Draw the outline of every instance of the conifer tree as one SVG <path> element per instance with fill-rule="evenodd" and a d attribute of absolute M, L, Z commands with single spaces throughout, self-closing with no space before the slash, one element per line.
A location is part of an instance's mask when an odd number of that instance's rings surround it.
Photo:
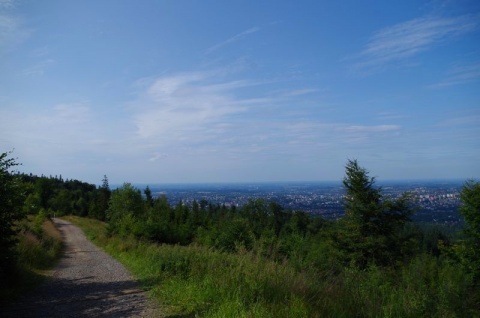
<path fill-rule="evenodd" d="M 92 216 L 100 220 L 106 220 L 106 212 L 108 208 L 111 195 L 111 191 L 109 187 L 108 179 L 105 174 L 102 180 L 102 184 L 97 190 L 95 196 L 95 203 L 91 212 Z"/>
<path fill-rule="evenodd" d="M 144 190 L 144 193 L 146 197 L 146 201 L 148 206 L 151 207 L 153 207 L 154 202 L 153 198 L 152 193 L 148 185 L 147 186 Z"/>
<path fill-rule="evenodd" d="M 369 176 L 369 172 L 358 164 L 357 160 L 349 160 L 346 166 L 346 172 L 343 182 L 346 192 L 345 199 L 345 216 L 340 222 L 340 227 L 336 234 L 336 240 L 339 248 L 344 251 L 345 261 L 361 268 L 368 266 L 369 264 L 390 265 L 402 257 L 402 242 L 398 232 L 408 219 L 412 212 L 408 193 L 395 200 L 383 198 L 381 188 L 375 187 L 375 178 Z"/>
<path fill-rule="evenodd" d="M 464 248 L 460 250 L 462 255 L 460 256 L 464 264 L 469 270 L 473 272 L 476 278 L 480 280 L 480 182 L 476 182 L 473 180 L 468 180 L 463 187 L 460 195 L 462 202 L 460 208 L 460 212 L 463 216 L 465 220 L 465 227 L 464 231 L 466 235 L 466 239 L 464 243 Z"/>

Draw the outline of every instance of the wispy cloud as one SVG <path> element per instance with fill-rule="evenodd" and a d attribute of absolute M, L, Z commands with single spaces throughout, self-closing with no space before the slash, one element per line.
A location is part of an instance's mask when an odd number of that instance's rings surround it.
<path fill-rule="evenodd" d="M 137 107 L 138 111 L 135 117 L 135 122 L 138 136 L 144 138 L 154 137 L 175 140 L 181 140 L 187 138 L 198 138 L 205 133 L 212 124 L 221 123 L 225 117 L 244 112 L 247 107 L 260 101 L 254 99 L 235 97 L 234 89 L 257 84 L 246 81 L 233 81 L 221 83 L 212 82 L 213 72 L 193 72 L 162 77 L 155 80 L 147 87 L 144 94 L 134 103 Z"/>
<path fill-rule="evenodd" d="M 476 62 L 468 65 L 457 66 L 450 70 L 448 74 L 444 80 L 438 83 L 428 86 L 431 88 L 441 88 L 456 85 L 468 83 L 474 81 L 480 80 L 480 62 Z"/>
<path fill-rule="evenodd" d="M 398 136 L 403 128 L 399 125 L 353 125 L 344 123 L 340 123 L 316 121 L 299 122 L 286 126 L 287 133 L 286 135 L 289 145 L 299 145 L 322 148 L 328 151 L 344 151 L 353 147 L 363 147 L 381 144 L 387 144 L 392 142 L 393 138 Z"/>
<path fill-rule="evenodd" d="M 287 152 L 296 153 L 295 149 L 287 151 L 286 143 L 307 144 L 316 144 L 325 136 L 316 131 L 320 125 L 316 123 L 308 129 L 292 130 L 289 126 L 301 117 L 314 115 L 307 109 L 302 111 L 301 106 L 292 109 L 292 102 L 296 105 L 305 99 L 304 95 L 317 92 L 317 89 L 295 89 L 284 91 L 265 92 L 245 90 L 247 88 L 272 83 L 267 81 L 226 78 L 215 71 L 204 71 L 175 74 L 142 81 L 143 88 L 137 99 L 131 103 L 130 109 L 134 111 L 133 120 L 136 129 L 135 136 L 141 144 L 148 145 L 148 152 L 145 156 L 145 161 L 152 162 L 170 160 L 187 156 L 215 158 L 223 157 L 238 160 L 250 160 L 253 155 L 271 157 Z M 301 114 L 292 114 L 297 111 Z"/>
<path fill-rule="evenodd" d="M 357 56 L 358 61 L 354 66 L 357 71 L 370 72 L 381 70 L 392 63 L 407 59 L 421 52 L 429 49 L 434 45 L 474 30 L 478 24 L 478 16 L 465 15 L 456 17 L 441 17 L 429 16 L 415 19 L 385 28 L 375 33 L 370 39 L 364 48 Z"/>
<path fill-rule="evenodd" d="M 72 104 L 59 104 L 47 109 L 41 109 L 22 115 L 22 129 L 18 128 L 19 118 L 19 113 L 15 110 L 5 110 L 0 113 L 0 122 L 7 141 L 11 142 L 17 148 L 34 153 L 40 154 L 55 153 L 61 150 L 62 153 L 70 153 L 84 150 L 89 147 L 89 143 L 98 137 L 98 131 L 93 123 L 93 113 L 86 103 L 74 103 Z"/>
<path fill-rule="evenodd" d="M 49 67 L 56 62 L 52 59 L 48 59 L 41 61 L 34 65 L 27 68 L 22 71 L 22 74 L 29 77 L 40 76 L 44 75 L 44 74 L 48 68 Z"/>
<path fill-rule="evenodd" d="M 407 117 L 405 115 L 394 112 L 381 112 L 376 115 L 379 120 L 388 120 L 399 119 L 403 119 Z"/>
<path fill-rule="evenodd" d="M 150 158 L 148 160 L 149 162 L 153 162 L 157 161 L 162 158 L 167 157 L 167 155 L 162 153 L 156 152 L 154 152 Z"/>
<path fill-rule="evenodd" d="M 396 125 L 380 125 L 366 126 L 352 125 L 350 126 L 342 127 L 341 130 L 342 130 L 349 133 L 378 133 L 385 132 L 396 131 L 400 129 L 400 126 Z"/>
<path fill-rule="evenodd" d="M 18 1 L 16 0 L 0 0 L 0 9 L 10 9 L 15 7 Z"/>
<path fill-rule="evenodd" d="M 148 146 L 145 160 L 152 163 L 187 156 L 214 158 L 219 156 L 232 158 L 236 160 L 249 160 L 254 157 L 267 159 L 282 156 L 296 157 L 305 151 L 305 147 L 312 147 L 321 152 L 333 151 L 344 152 L 345 146 L 358 148 L 364 146 L 370 147 L 379 143 L 388 143 L 401 132 L 401 126 L 392 124 L 378 125 L 360 125 L 340 123 L 332 123 L 329 119 L 318 116 L 317 110 L 294 108 L 301 113 L 292 113 L 292 104 L 300 104 L 307 94 L 318 92 L 317 88 L 293 89 L 285 93 L 261 96 L 257 94 L 242 95 L 242 88 L 263 83 L 246 80 L 224 80 L 217 78 L 215 72 L 192 72 L 159 77 L 144 84 L 143 92 L 132 104 L 138 142 Z M 305 117 L 311 117 L 310 121 L 305 121 Z"/>
<path fill-rule="evenodd" d="M 473 127 L 480 128 L 480 116 L 479 112 L 474 114 L 469 114 L 468 116 L 456 117 L 452 117 L 444 120 L 437 124 L 437 126 L 441 128 L 450 127 L 466 127 L 470 126 Z"/>
<path fill-rule="evenodd" d="M 288 97 L 292 97 L 297 96 L 309 94 L 318 92 L 319 91 L 318 89 L 310 88 L 306 88 L 304 89 L 299 89 L 290 91 L 285 93 L 284 96 Z"/>
<path fill-rule="evenodd" d="M 251 34 L 258 32 L 261 29 L 258 27 L 253 27 L 235 35 L 228 39 L 213 46 L 209 48 L 205 51 L 205 54 L 209 54 L 225 46 L 240 40 L 245 37 Z"/>
<path fill-rule="evenodd" d="M 7 50 L 21 42 L 25 40 L 28 36 L 30 32 L 23 26 L 19 18 L 10 13 L 9 10 L 15 7 L 16 1 L 0 0 L 0 52 Z"/>

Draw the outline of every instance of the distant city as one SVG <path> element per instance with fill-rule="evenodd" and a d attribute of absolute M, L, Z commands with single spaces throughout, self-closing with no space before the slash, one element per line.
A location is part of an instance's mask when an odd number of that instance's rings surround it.
<path fill-rule="evenodd" d="M 295 183 L 249 183 L 227 184 L 153 184 L 148 186 L 155 197 L 165 195 L 171 204 L 175 205 L 180 202 L 189 205 L 195 201 L 205 200 L 213 204 L 240 207 L 252 199 L 263 199 L 276 202 L 286 209 L 299 210 L 330 219 L 335 219 L 343 216 L 344 212 L 343 202 L 344 190 L 342 182 L 297 182 Z M 463 222 L 458 210 L 460 203 L 460 192 L 464 181 L 392 181 L 390 182 L 377 183 L 385 197 L 397 198 L 404 192 L 410 192 L 413 196 L 416 212 L 412 217 L 414 221 L 448 224 L 457 224 Z M 147 185 L 143 184 L 135 184 L 135 186 L 143 191 Z"/>

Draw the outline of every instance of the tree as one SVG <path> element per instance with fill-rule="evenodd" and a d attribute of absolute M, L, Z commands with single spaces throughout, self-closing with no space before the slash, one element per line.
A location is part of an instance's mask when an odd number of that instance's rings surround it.
<path fill-rule="evenodd" d="M 102 180 L 102 185 L 97 189 L 95 197 L 95 202 L 93 210 L 92 216 L 100 220 L 105 220 L 106 216 L 106 212 L 108 208 L 111 195 L 111 191 L 109 187 L 108 179 L 105 174 Z"/>
<path fill-rule="evenodd" d="M 358 164 L 357 160 L 349 160 L 346 166 L 346 173 L 343 182 L 346 192 L 345 199 L 345 217 L 341 220 L 339 228 L 335 235 L 339 248 L 344 250 L 345 260 L 363 269 L 371 263 L 379 265 L 389 265 L 401 258 L 402 244 L 399 231 L 412 214 L 409 194 L 404 194 L 395 200 L 382 197 L 381 188 L 375 188 L 375 177 L 369 177 L 369 172 Z"/>
<path fill-rule="evenodd" d="M 109 207 L 106 213 L 107 218 L 109 222 L 109 226 L 111 231 L 124 235 L 133 234 L 137 229 L 134 224 L 140 219 L 145 218 L 145 208 L 141 192 L 129 183 L 125 183 L 123 186 L 113 191 L 109 203 Z"/>
<path fill-rule="evenodd" d="M 52 209 L 61 215 L 63 214 L 67 214 L 71 213 L 72 207 L 72 193 L 66 189 L 61 189 L 53 198 L 49 200 Z"/>
<path fill-rule="evenodd" d="M 13 167 L 18 165 L 13 158 L 6 158 L 10 153 L 2 153 L 0 156 L 0 278 L 3 278 L 12 268 L 15 258 L 15 254 L 14 250 L 16 243 L 14 226 L 14 222 L 22 217 L 22 210 L 24 198 L 24 194 L 22 188 L 21 181 L 18 176 L 12 174 L 9 170 Z"/>
<path fill-rule="evenodd" d="M 472 180 L 468 180 L 465 184 L 462 189 L 460 196 L 462 201 L 460 208 L 460 212 L 465 219 L 466 224 L 465 228 L 465 232 L 471 240 L 474 245 L 480 249 L 480 182 L 476 182 Z"/>
<path fill-rule="evenodd" d="M 148 185 L 147 186 L 144 190 L 144 193 L 146 197 L 146 201 L 148 206 L 151 207 L 153 207 L 154 202 L 153 198 L 152 193 Z"/>
<path fill-rule="evenodd" d="M 35 192 L 39 194 L 40 200 L 40 206 L 43 208 L 48 209 L 49 207 L 49 201 L 52 197 L 54 193 L 54 185 L 55 187 L 53 180 L 43 176 L 36 180 L 35 187 Z"/>
<path fill-rule="evenodd" d="M 460 212 L 463 216 L 465 220 L 465 226 L 464 231 L 466 235 L 466 239 L 464 243 L 463 249 L 460 249 L 462 252 L 460 256 L 464 264 L 469 269 L 474 273 L 477 278 L 480 278 L 480 182 L 476 182 L 473 180 L 468 180 L 464 185 L 460 194 L 460 196 L 462 203 L 460 207 Z"/>

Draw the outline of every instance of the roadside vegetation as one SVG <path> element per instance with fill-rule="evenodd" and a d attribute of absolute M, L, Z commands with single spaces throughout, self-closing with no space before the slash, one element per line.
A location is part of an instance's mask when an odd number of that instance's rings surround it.
<path fill-rule="evenodd" d="M 383 197 L 380 188 L 375 187 L 375 179 L 368 176 L 368 172 L 354 160 L 347 163 L 344 184 L 346 217 L 335 221 L 312 217 L 300 211 L 288 211 L 272 202 L 253 200 L 239 209 L 215 206 L 203 201 L 187 206 L 180 203 L 172 208 L 164 197 L 152 199 L 147 188 L 143 196 L 139 190 L 128 184 L 112 192 L 106 216 L 108 222 L 100 226 L 96 221 L 76 218 L 70 219 L 81 225 L 94 241 L 125 264 L 131 270 L 158 301 L 174 315 L 186 315 L 208 317 L 460 317 L 480 315 L 480 297 L 472 247 L 472 236 L 433 225 L 421 225 L 410 222 L 409 218 L 414 212 L 414 204 L 407 193 L 395 201 Z M 477 190 L 469 191 L 478 183 L 468 182 L 463 191 L 470 199 Z M 462 210 L 477 211 L 472 203 L 463 203 Z"/>
<path fill-rule="evenodd" d="M 13 158 L 7 158 L 11 153 L 1 153 L 0 158 L 0 283 L 0 305 L 4 305 L 36 286 L 43 280 L 45 271 L 52 267 L 61 254 L 62 240 L 60 233 L 56 228 L 43 209 L 34 214 L 24 213 L 26 193 L 31 186 L 23 182 L 19 175 L 12 171 L 17 164 Z"/>
<path fill-rule="evenodd" d="M 347 161 L 343 183 L 345 190 L 345 216 L 337 220 L 328 220 L 299 211 L 287 210 L 274 202 L 254 200 L 239 208 L 212 204 L 203 200 L 186 206 L 182 201 L 172 207 L 166 197 L 153 198 L 148 187 L 142 192 L 128 183 L 111 192 L 105 176 L 100 188 L 77 181 L 65 181 L 60 177 L 42 177 L 15 175 L 25 190 L 20 215 L 35 215 L 30 221 L 55 214 L 68 214 L 65 218 L 79 225 L 94 242 L 125 264 L 149 292 L 172 316 L 229 317 L 467 317 L 480 315 L 479 271 L 480 257 L 479 252 L 480 183 L 467 180 L 462 191 L 462 213 L 466 224 L 462 232 L 433 225 L 422 225 L 411 222 L 410 217 L 415 211 L 415 204 L 407 193 L 397 199 L 386 198 L 375 184 L 376 180 L 355 160 Z M 11 227 L 21 232 L 23 221 L 14 220 Z M 17 242 L 13 246 L 17 249 L 23 245 Z"/>
<path fill-rule="evenodd" d="M 61 255 L 62 247 L 62 238 L 60 233 L 56 228 L 52 221 L 46 217 L 45 213 L 40 213 L 34 216 L 30 215 L 17 222 L 14 227 L 16 233 L 14 237 L 16 244 L 12 251 L 13 259 L 11 267 L 3 278 L 3 282 L 0 288 L 0 302 L 4 304 L 12 301 L 27 291 L 39 285 L 48 274 L 48 270 L 52 268 Z"/>
<path fill-rule="evenodd" d="M 323 246 L 311 250 L 311 260 L 304 256 L 294 256 L 290 259 L 276 260 L 263 256 L 264 249 L 259 245 L 248 251 L 242 247 L 233 253 L 194 244 L 186 246 L 167 244 L 158 244 L 128 236 L 109 235 L 106 225 L 94 220 L 75 217 L 66 218 L 79 225 L 95 243 L 126 265 L 160 305 L 174 315 L 186 315 L 206 317 L 417 317 L 465 317 L 478 315 L 478 292 L 473 284 L 472 276 L 460 268 L 457 263 L 445 258 L 439 258 L 427 253 L 420 253 L 401 266 L 395 268 L 372 265 L 364 269 L 353 266 L 334 266 L 330 259 L 330 267 L 324 264 L 320 266 L 317 257 L 330 258 Z"/>

